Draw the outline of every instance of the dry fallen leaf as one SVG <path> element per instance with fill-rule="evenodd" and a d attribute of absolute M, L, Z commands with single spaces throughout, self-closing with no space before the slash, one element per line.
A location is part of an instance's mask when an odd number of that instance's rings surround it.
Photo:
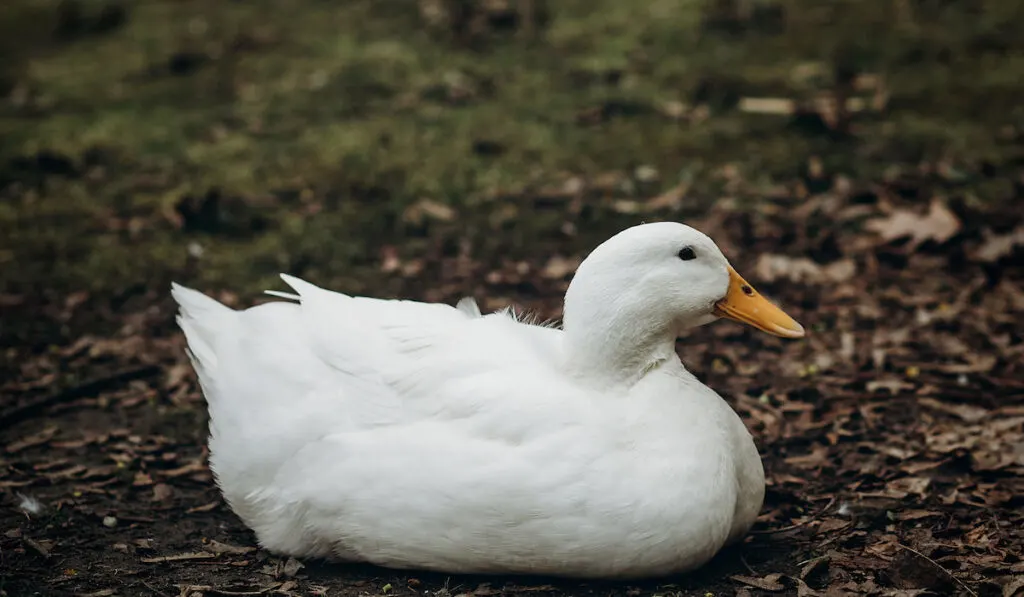
<path fill-rule="evenodd" d="M 11 443 L 6 446 L 6 453 L 13 454 L 35 446 L 44 444 L 54 437 L 58 431 L 58 427 L 51 426 L 38 433 L 25 437 L 20 440 Z"/>
<path fill-rule="evenodd" d="M 548 279 L 563 279 L 568 275 L 576 271 L 580 263 L 579 257 L 574 257 L 568 258 L 558 255 L 553 255 L 540 271 L 541 275 Z"/>
<path fill-rule="evenodd" d="M 906 477 L 893 480 L 886 484 L 886 496 L 900 499 L 911 494 L 924 496 L 928 488 L 931 483 L 931 479 L 924 477 Z"/>
<path fill-rule="evenodd" d="M 645 211 L 651 212 L 661 210 L 678 210 L 682 205 L 685 197 L 690 185 L 687 183 L 681 183 L 644 202 L 643 207 Z"/>
<path fill-rule="evenodd" d="M 392 245 L 385 245 L 380 248 L 381 261 L 380 270 L 385 273 L 392 273 L 398 270 L 402 264 L 396 247 Z"/>
<path fill-rule="evenodd" d="M 749 97 L 745 97 L 740 99 L 739 107 L 740 111 L 748 113 L 778 115 L 791 115 L 796 112 L 797 104 L 794 100 L 787 98 L 775 98 L 767 97 L 761 98 Z"/>
<path fill-rule="evenodd" d="M 761 254 L 755 266 L 755 272 L 759 280 L 770 282 L 782 279 L 790 282 L 819 284 L 844 282 L 850 280 L 856 273 L 856 265 L 852 259 L 842 259 L 826 265 L 821 265 L 805 257 L 792 257 L 776 254 Z"/>
<path fill-rule="evenodd" d="M 425 220 L 430 219 L 446 222 L 449 222 L 455 219 L 457 214 L 455 210 L 448 205 L 439 202 L 424 198 L 414 203 L 404 210 L 402 216 L 404 221 L 411 224 L 418 225 L 422 224 Z"/>
<path fill-rule="evenodd" d="M 1024 575 L 1012 578 L 1003 586 L 1002 597 L 1015 597 L 1023 593 L 1024 593 Z"/>
<path fill-rule="evenodd" d="M 991 415 L 990 410 L 980 407 L 967 404 L 955 404 L 944 402 L 930 398 L 921 398 L 917 400 L 919 404 L 935 410 L 955 415 L 967 423 L 976 423 Z"/>
<path fill-rule="evenodd" d="M 958 233 L 962 226 L 959 219 L 945 204 L 939 197 L 931 201 L 927 214 L 922 215 L 915 211 L 906 209 L 897 209 L 887 216 L 870 220 L 865 225 L 867 230 L 877 233 L 885 243 L 906 237 L 910 238 L 908 246 L 912 250 L 927 241 L 946 242 Z"/>
<path fill-rule="evenodd" d="M 257 548 L 246 546 L 236 546 L 212 540 L 205 546 L 206 550 L 216 554 L 229 554 L 240 555 L 255 552 Z"/>
<path fill-rule="evenodd" d="M 282 574 L 287 577 L 293 577 L 297 574 L 299 570 L 306 566 L 294 557 L 289 557 L 281 569 Z"/>
<path fill-rule="evenodd" d="M 785 590 L 785 586 L 780 581 L 783 575 L 780 573 L 772 573 L 760 578 L 742 575 L 734 575 L 730 577 L 733 580 L 762 590 L 775 592 Z"/>
<path fill-rule="evenodd" d="M 979 261 L 992 263 L 997 261 L 1012 254 L 1017 247 L 1024 247 L 1024 226 L 1019 226 L 1011 232 L 1003 235 L 996 235 L 987 230 L 984 231 L 985 238 L 984 243 L 973 253 L 973 258 Z"/>
<path fill-rule="evenodd" d="M 174 491 L 172 487 L 163 483 L 153 485 L 152 501 L 161 502 L 169 500 L 173 497 Z"/>
<path fill-rule="evenodd" d="M 866 390 L 870 393 L 874 393 L 880 390 L 885 390 L 894 395 L 904 391 L 914 390 L 915 385 L 896 378 L 888 378 L 886 379 L 877 379 L 866 382 Z"/>
<path fill-rule="evenodd" d="M 209 512 L 217 508 L 220 504 L 220 500 L 216 500 L 205 504 L 190 508 L 186 512 L 188 513 Z"/>

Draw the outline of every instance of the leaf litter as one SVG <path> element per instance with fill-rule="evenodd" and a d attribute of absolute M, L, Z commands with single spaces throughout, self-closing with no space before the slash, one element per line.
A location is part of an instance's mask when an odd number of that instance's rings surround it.
<path fill-rule="evenodd" d="M 768 491 L 762 516 L 740 550 L 741 563 L 725 554 L 685 583 L 726 583 L 736 595 L 757 591 L 805 595 L 975 593 L 991 585 L 1007 596 L 1020 590 L 1024 479 L 1024 335 L 1019 325 L 1024 305 L 1017 295 L 1024 276 L 1019 266 L 1006 266 L 996 281 L 971 268 L 943 271 L 941 264 L 966 257 L 988 263 L 1007 253 L 991 250 L 994 226 L 1005 230 L 1006 213 L 970 212 L 971 228 L 937 198 L 922 212 L 908 205 L 873 219 L 832 217 L 828 200 L 802 210 L 799 221 L 786 209 L 739 210 L 727 202 L 712 207 L 696 225 L 732 249 L 729 255 L 812 329 L 805 343 L 782 344 L 727 323 L 694 330 L 680 346 L 682 358 L 735 406 L 754 433 L 766 463 Z M 308 587 L 347 587 L 351 577 L 327 564 L 276 558 L 254 547 L 251 536 L 222 504 L 205 461 L 202 410 L 196 406 L 197 389 L 172 327 L 155 336 L 146 332 L 170 311 L 135 319 L 108 339 L 92 334 L 73 338 L 57 353 L 26 364 L 16 386 L 28 402 L 46 396 L 34 382 L 62 368 L 149 367 L 140 374 L 98 376 L 70 402 L 50 400 L 4 433 L 0 482 L 7 491 L 26 490 L 42 506 L 5 519 L 4 549 L 29 570 L 55 558 L 71 558 L 77 574 L 59 578 L 88 592 L 89 560 L 74 546 L 84 541 L 123 561 L 165 570 L 157 575 L 137 567 L 134 576 L 172 595 L 170 579 L 217 578 L 218 582 L 177 582 L 174 586 L 201 594 L 287 594 Z M 564 247 L 533 259 L 477 263 L 465 254 L 424 256 L 420 267 L 482 282 L 478 294 L 495 303 L 529 305 L 542 316 L 558 317 L 558 300 L 582 255 Z M 400 264 L 387 270 L 412 284 L 420 276 L 396 250 L 384 256 Z M 442 279 L 436 299 L 455 303 L 466 287 Z M 400 572 L 382 571 L 391 588 L 409 586 Z M 167 423 L 173 409 L 187 416 L 185 428 Z M 423 213 L 443 223 L 448 213 L 428 206 Z M 530 592 L 508 582 L 496 593 Z M 570 584 L 555 584 L 547 592 L 569 591 Z M 266 575 L 285 584 L 257 582 Z M 64 520 L 47 523 L 51 510 Z M 775 241 L 788 235 L 796 244 Z"/>

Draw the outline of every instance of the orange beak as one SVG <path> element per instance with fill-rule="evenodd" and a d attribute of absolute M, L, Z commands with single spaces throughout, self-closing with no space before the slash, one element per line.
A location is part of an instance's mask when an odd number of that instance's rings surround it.
<path fill-rule="evenodd" d="M 804 328 L 792 318 L 761 295 L 740 276 L 730 265 L 728 268 L 730 279 L 728 290 L 725 298 L 716 303 L 714 310 L 715 315 L 749 325 L 770 334 L 787 338 L 802 338 L 805 334 Z"/>

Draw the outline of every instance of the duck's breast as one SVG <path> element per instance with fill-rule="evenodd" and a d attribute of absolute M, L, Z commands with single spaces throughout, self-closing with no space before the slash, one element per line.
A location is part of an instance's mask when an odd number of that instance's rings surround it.
<path fill-rule="evenodd" d="M 494 433 L 501 420 L 475 416 L 459 420 L 421 420 L 408 424 L 335 434 L 304 447 L 253 504 L 262 513 L 251 522 L 266 547 L 295 555 L 331 556 L 389 566 L 473 573 L 525 573 L 588 576 L 641 576 L 681 571 L 702 565 L 723 545 L 732 527 L 736 497 L 735 468 L 726 438 L 707 431 L 720 428 L 717 420 L 684 408 L 645 416 L 634 409 L 544 393 L 551 388 L 532 386 L 529 379 L 505 380 L 505 384 L 518 383 L 521 404 L 506 403 L 506 434 Z M 518 423 L 537 417 L 532 429 Z"/>

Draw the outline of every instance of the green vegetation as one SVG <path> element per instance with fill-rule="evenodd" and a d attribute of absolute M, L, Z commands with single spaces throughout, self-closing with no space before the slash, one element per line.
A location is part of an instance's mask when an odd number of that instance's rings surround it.
<path fill-rule="evenodd" d="M 779 184 L 793 184 L 816 156 L 827 174 L 868 181 L 923 162 L 938 163 L 969 200 L 1003 201 L 1013 191 L 984 173 L 1014 168 L 1021 158 L 1024 4 L 993 0 L 961 4 L 939 0 L 756 0 L 736 1 L 656 0 L 635 4 L 609 0 L 512 0 L 484 2 L 465 0 L 255 0 L 251 2 L 156 0 L 124 3 L 10 0 L 0 14 L 1 87 L 10 96 L 0 109 L 0 266 L 6 271 L 0 291 L 89 288 L 102 293 L 134 285 L 162 285 L 174 277 L 199 285 L 255 290 L 272 284 L 277 271 L 346 279 L 345 288 L 357 291 L 380 280 L 378 245 L 393 241 L 403 256 L 431 250 L 431 236 L 404 213 L 423 200 L 455 208 L 457 217 L 429 220 L 449 237 L 469 237 L 477 258 L 512 257 L 555 235 L 565 219 L 577 221 L 581 245 L 643 217 L 686 217 L 724 194 L 751 201 Z M 619 215 L 600 199 L 580 216 L 562 206 L 531 213 L 539 189 L 560 188 L 573 176 L 592 182 L 622 172 L 608 195 L 649 197 L 685 181 L 690 189 L 681 211 Z M 815 116 L 748 113 L 739 101 L 747 96 L 809 100 L 818 92 L 848 89 L 884 108 L 856 113 L 831 130 Z M 876 75 L 884 87 L 853 89 L 862 75 Z M 188 255 L 190 241 L 205 249 L 198 265 Z M 496 226 L 521 232 L 495 239 Z"/>

